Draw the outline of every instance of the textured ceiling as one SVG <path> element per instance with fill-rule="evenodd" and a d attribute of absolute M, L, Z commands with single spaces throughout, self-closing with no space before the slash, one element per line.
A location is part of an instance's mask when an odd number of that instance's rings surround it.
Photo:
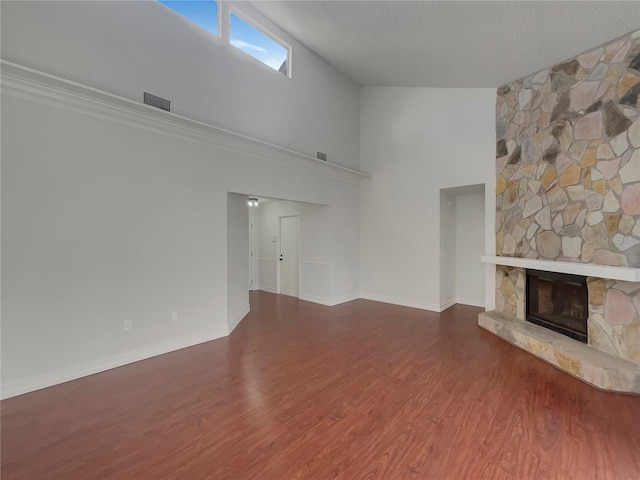
<path fill-rule="evenodd" d="M 538 71 L 640 27 L 640 1 L 534 1 L 283 1 L 260 1 L 250 2 L 254 7 L 360 85 L 439 87 L 496 87 Z"/>

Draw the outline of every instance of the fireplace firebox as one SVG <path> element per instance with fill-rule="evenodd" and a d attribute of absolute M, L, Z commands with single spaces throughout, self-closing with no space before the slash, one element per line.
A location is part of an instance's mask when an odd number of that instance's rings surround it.
<path fill-rule="evenodd" d="M 526 315 L 526 320 L 555 331 L 587 344 L 588 293 L 586 281 L 586 277 L 574 275 L 533 270 L 527 270 Z"/>

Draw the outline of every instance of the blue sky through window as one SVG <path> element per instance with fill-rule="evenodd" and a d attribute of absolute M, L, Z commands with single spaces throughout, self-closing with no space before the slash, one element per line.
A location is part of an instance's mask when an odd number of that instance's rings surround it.
<path fill-rule="evenodd" d="M 232 13 L 231 12 L 230 23 L 230 41 L 233 46 L 254 57 L 275 70 L 279 70 L 283 63 L 287 58 L 288 52 L 286 48 L 259 30 Z"/>
<path fill-rule="evenodd" d="M 279 70 L 286 75 L 288 70 L 288 65 L 283 68 L 283 64 L 288 58 L 288 49 L 252 25 L 231 12 L 230 17 L 230 44 L 257 59 L 274 69 Z M 158 0 L 158 2 L 173 10 L 192 22 L 207 30 L 214 35 L 218 36 L 218 6 L 216 1 L 212 0 Z"/>
<path fill-rule="evenodd" d="M 218 28 L 218 15 L 217 2 L 213 0 L 205 0 L 183 1 L 177 0 L 171 1 L 157 0 L 162 4 L 175 11 L 192 22 L 198 25 L 217 36 Z"/>

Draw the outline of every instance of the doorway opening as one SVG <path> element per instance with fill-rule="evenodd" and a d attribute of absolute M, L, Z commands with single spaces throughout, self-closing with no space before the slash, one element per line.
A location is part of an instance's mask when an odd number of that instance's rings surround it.
<path fill-rule="evenodd" d="M 335 254 L 335 235 L 330 226 L 329 207 L 325 205 L 228 192 L 227 197 L 227 305 L 229 331 L 233 330 L 250 310 L 250 291 L 259 290 L 274 294 L 279 294 L 325 305 L 332 305 L 331 290 L 332 271 L 330 261 Z"/>
<path fill-rule="evenodd" d="M 485 254 L 485 184 L 478 184 L 444 189 L 440 189 L 440 309 L 443 310 L 457 303 L 483 307 L 485 302 L 485 266 L 481 262 L 481 256 Z"/>
<path fill-rule="evenodd" d="M 329 208 L 325 205 L 272 198 L 255 195 L 250 195 L 244 199 L 253 198 L 255 202 L 245 202 L 248 206 L 249 244 L 249 274 L 251 279 L 251 290 L 261 290 L 269 293 L 286 295 L 313 302 L 327 304 L 331 302 L 330 291 L 331 274 L 330 261 L 334 234 L 328 226 L 329 218 Z"/>

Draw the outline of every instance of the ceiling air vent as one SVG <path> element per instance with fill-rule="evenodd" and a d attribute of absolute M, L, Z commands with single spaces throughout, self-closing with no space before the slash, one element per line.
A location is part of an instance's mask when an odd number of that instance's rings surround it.
<path fill-rule="evenodd" d="M 144 103 L 149 105 L 155 107 L 168 111 L 170 111 L 170 101 L 154 95 L 144 92 Z"/>

